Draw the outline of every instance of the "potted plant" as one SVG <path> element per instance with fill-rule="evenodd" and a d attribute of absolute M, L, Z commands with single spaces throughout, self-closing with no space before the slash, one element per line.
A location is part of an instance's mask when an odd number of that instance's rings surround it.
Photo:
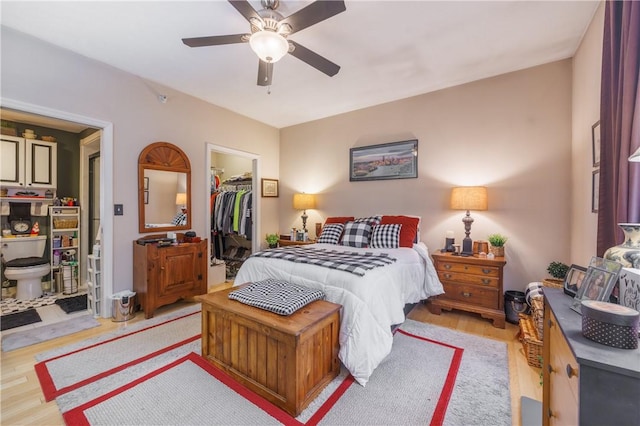
<path fill-rule="evenodd" d="M 490 252 L 494 254 L 494 256 L 499 257 L 504 257 L 504 246 L 507 240 L 507 237 L 498 233 L 495 233 L 488 236 L 488 240 L 490 244 Z"/>
<path fill-rule="evenodd" d="M 278 234 L 266 234 L 266 241 L 268 244 L 269 248 L 276 248 L 278 243 L 279 238 Z"/>
<path fill-rule="evenodd" d="M 569 270 L 569 266 L 561 262 L 555 261 L 551 261 L 546 271 L 554 278 L 547 278 L 543 280 L 543 285 L 555 288 L 564 288 L 564 279 Z"/>

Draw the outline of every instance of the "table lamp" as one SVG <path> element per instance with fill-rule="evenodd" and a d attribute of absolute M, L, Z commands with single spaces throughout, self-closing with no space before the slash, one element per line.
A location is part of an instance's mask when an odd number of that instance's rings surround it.
<path fill-rule="evenodd" d="M 463 240 L 461 256 L 473 256 L 473 244 L 470 235 L 471 225 L 474 220 L 470 214 L 470 210 L 487 210 L 487 191 L 486 187 L 476 187 L 454 187 L 451 193 L 450 208 L 457 210 L 466 210 L 466 214 L 462 220 L 465 226 L 465 237 Z"/>
<path fill-rule="evenodd" d="M 185 210 L 186 208 L 187 198 L 186 193 L 177 193 L 176 195 L 176 199 L 175 203 L 181 210 Z"/>
<path fill-rule="evenodd" d="M 306 222 L 308 217 L 306 213 L 306 209 L 315 209 L 316 203 L 315 195 L 311 194 L 302 193 L 294 194 L 293 201 L 293 208 L 299 210 L 303 210 L 302 219 L 303 227 L 303 231 L 307 232 L 306 226 Z"/>

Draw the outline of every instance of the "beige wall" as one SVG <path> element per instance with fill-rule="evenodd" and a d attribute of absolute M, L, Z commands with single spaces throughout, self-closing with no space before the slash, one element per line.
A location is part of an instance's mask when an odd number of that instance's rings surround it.
<path fill-rule="evenodd" d="M 113 163 L 109 169 L 102 163 L 113 186 L 113 202 L 124 204 L 124 216 L 115 216 L 113 234 L 114 244 L 113 291 L 132 289 L 132 241 L 138 238 L 137 189 L 137 163 L 139 154 L 144 147 L 156 141 L 168 141 L 180 147 L 190 158 L 192 169 L 192 228 L 199 235 L 205 236 L 208 220 L 205 215 L 209 195 L 206 144 L 210 143 L 260 155 L 261 171 L 270 177 L 278 178 L 279 131 L 274 128 L 127 73 L 2 27 L 1 76 L 2 97 L 34 105 L 113 123 Z M 277 221 L 277 203 L 261 203 L 260 228 L 271 229 Z M 164 105 L 156 97 L 161 93 L 169 97 Z"/>
<path fill-rule="evenodd" d="M 597 213 L 591 213 L 592 171 L 597 169 L 592 166 L 592 125 L 598 121 L 600 116 L 600 88 L 604 19 L 604 3 L 600 4 L 591 23 L 573 60 L 572 136 L 572 193 L 571 254 L 569 259 L 571 263 L 586 266 L 596 251 Z"/>
<path fill-rule="evenodd" d="M 443 247 L 446 230 L 453 230 L 458 243 L 464 237 L 463 212 L 450 210 L 447 203 L 451 187 L 461 185 L 484 185 L 488 187 L 489 211 L 473 212 L 472 239 L 484 239 L 496 231 L 510 237 L 506 248 L 505 289 L 524 289 L 527 283 L 546 277 L 546 267 L 551 260 L 568 260 L 570 251 L 571 211 L 571 90 L 572 60 L 564 60 L 411 98 L 287 128 L 281 130 L 280 173 L 280 232 L 301 224 L 300 213 L 291 208 L 291 199 L 294 192 L 318 193 L 318 210 L 308 212 L 312 224 L 332 215 L 352 214 L 358 216 L 379 213 L 421 215 L 421 237 L 432 251 Z M 349 148 L 415 138 L 419 139 L 418 179 L 359 182 L 348 182 Z"/>

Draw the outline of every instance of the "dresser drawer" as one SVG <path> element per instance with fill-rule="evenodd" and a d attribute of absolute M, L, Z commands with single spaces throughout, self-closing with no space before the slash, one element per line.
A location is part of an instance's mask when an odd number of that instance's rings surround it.
<path fill-rule="evenodd" d="M 499 288 L 499 278 L 495 277 L 463 274 L 463 273 L 438 271 L 438 275 L 441 281 L 452 281 L 474 285 L 490 287 L 497 289 Z"/>
<path fill-rule="evenodd" d="M 549 329 L 551 347 L 550 360 L 550 364 L 552 371 L 551 378 L 555 384 L 565 380 L 572 395 L 573 401 L 578 401 L 579 391 L 579 366 L 560 329 L 554 316 L 551 316 L 551 322 L 552 326 Z"/>
<path fill-rule="evenodd" d="M 437 269 L 438 271 L 447 272 L 457 272 L 467 274 L 477 275 L 481 276 L 494 277 L 498 278 L 500 275 L 500 268 L 491 266 L 476 265 L 452 262 L 442 261 L 444 262 L 438 262 Z"/>
<path fill-rule="evenodd" d="M 499 309 L 498 293 L 496 289 L 489 287 L 484 287 L 455 283 L 450 283 L 443 280 L 443 285 L 445 294 L 440 296 L 450 300 L 454 300 L 466 303 L 493 309 Z"/>

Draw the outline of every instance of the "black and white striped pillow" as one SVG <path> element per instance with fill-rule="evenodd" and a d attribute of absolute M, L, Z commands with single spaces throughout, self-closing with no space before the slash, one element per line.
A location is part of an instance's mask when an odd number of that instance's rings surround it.
<path fill-rule="evenodd" d="M 317 239 L 317 243 L 338 244 L 341 236 L 344 229 L 344 224 L 340 223 L 333 223 L 331 224 L 326 224 L 322 229 L 321 236 Z"/>
<path fill-rule="evenodd" d="M 373 227 L 372 234 L 370 240 L 370 248 L 383 248 L 394 249 L 399 247 L 401 224 L 386 224 L 384 225 L 377 225 Z"/>
<path fill-rule="evenodd" d="M 354 222 L 364 222 L 369 223 L 371 226 L 380 225 L 382 216 L 378 215 L 374 216 L 358 218 L 354 219 Z"/>
<path fill-rule="evenodd" d="M 372 227 L 369 222 L 347 222 L 344 227 L 344 231 L 341 244 L 347 246 L 360 248 L 364 248 L 368 247 Z"/>

